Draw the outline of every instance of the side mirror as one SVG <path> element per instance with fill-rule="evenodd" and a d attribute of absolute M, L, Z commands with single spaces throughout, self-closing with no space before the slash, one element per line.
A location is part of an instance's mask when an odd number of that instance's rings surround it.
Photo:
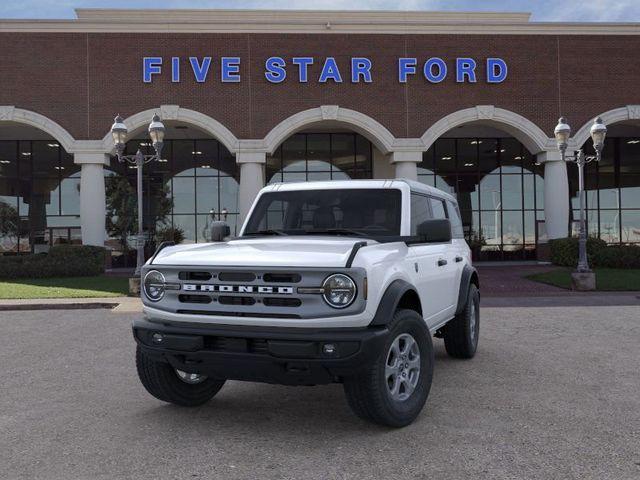
<path fill-rule="evenodd" d="M 443 243 L 450 242 L 452 238 L 451 227 L 451 222 L 447 219 L 431 219 L 420 223 L 417 227 L 417 234 L 421 241 L 427 243 Z"/>
<path fill-rule="evenodd" d="M 211 223 L 210 234 L 210 238 L 212 242 L 222 242 L 226 237 L 230 236 L 230 228 L 228 224 L 222 221 L 215 221 Z"/>

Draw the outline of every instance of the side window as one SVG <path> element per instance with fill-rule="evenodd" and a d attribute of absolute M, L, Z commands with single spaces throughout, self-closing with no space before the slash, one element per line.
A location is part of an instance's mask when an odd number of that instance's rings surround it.
<path fill-rule="evenodd" d="M 421 223 L 431 218 L 431 213 L 429 208 L 428 197 L 422 195 L 411 193 L 411 226 L 410 235 L 417 235 L 417 226 Z"/>
<path fill-rule="evenodd" d="M 459 210 L 457 205 L 447 199 L 447 207 L 451 223 L 452 231 L 452 236 L 455 238 L 464 238 L 464 233 L 463 226 Z"/>
<path fill-rule="evenodd" d="M 434 219 L 446 219 L 447 217 L 444 202 L 443 200 L 431 197 L 430 200 Z"/>

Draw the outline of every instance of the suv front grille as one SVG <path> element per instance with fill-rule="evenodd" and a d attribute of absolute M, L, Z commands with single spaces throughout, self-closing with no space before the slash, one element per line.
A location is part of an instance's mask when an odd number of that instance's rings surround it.
<path fill-rule="evenodd" d="M 151 268 L 158 269 L 164 275 L 166 283 L 175 287 L 166 290 L 164 298 L 160 301 L 149 306 L 174 313 L 213 316 L 266 318 L 281 319 L 319 318 L 351 315 L 363 311 L 366 302 L 362 293 L 365 275 L 364 269 L 358 268 L 322 268 L 302 268 L 297 272 L 290 268 L 267 267 L 263 268 L 229 267 L 169 266 L 158 265 L 144 268 L 146 270 Z M 330 307 L 323 298 L 321 286 L 329 275 L 342 272 L 351 275 L 358 287 L 358 295 L 352 305 L 344 309 L 337 310 Z"/>

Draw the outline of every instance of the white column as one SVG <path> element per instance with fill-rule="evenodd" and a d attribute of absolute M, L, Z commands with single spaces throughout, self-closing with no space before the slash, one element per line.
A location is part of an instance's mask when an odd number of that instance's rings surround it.
<path fill-rule="evenodd" d="M 538 162 L 544 164 L 544 192 L 545 214 L 545 221 L 548 239 L 563 238 L 568 237 L 569 208 L 569 189 L 566 162 L 562 161 L 560 152 L 551 151 L 549 152 L 542 152 L 537 155 Z"/>
<path fill-rule="evenodd" d="M 236 155 L 236 160 L 240 167 L 239 204 L 239 224 L 242 224 L 248 213 L 259 190 L 264 187 L 265 181 L 264 167 L 266 162 L 266 153 L 262 152 L 238 152 Z"/>
<path fill-rule="evenodd" d="M 395 166 L 395 178 L 403 178 L 411 180 L 418 180 L 417 169 L 417 164 L 422 161 L 422 151 L 397 151 L 390 154 L 390 163 Z"/>
<path fill-rule="evenodd" d="M 82 243 L 86 245 L 104 246 L 105 238 L 105 227 L 106 207 L 105 186 L 103 166 L 109 164 L 109 156 L 102 153 L 74 153 L 74 163 L 81 165 L 80 200 L 80 208 Z"/>

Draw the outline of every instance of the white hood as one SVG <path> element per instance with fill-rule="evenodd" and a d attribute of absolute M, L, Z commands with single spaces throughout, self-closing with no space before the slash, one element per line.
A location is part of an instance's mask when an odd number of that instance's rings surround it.
<path fill-rule="evenodd" d="M 185 245 L 164 248 L 153 261 L 153 265 L 202 266 L 245 266 L 268 267 L 275 266 L 298 267 L 344 267 L 355 243 L 364 239 L 357 238 L 308 236 L 301 237 L 289 236 L 280 237 L 266 237 L 232 240 L 228 242 Z M 368 240 L 369 244 L 376 242 Z"/>

